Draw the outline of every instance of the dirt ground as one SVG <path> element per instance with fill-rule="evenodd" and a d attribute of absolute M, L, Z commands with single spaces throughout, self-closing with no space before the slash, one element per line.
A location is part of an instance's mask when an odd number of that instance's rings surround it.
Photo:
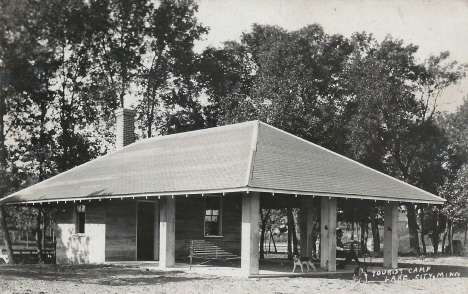
<path fill-rule="evenodd" d="M 427 258 L 423 260 L 414 258 L 401 258 L 400 267 L 408 268 L 404 274 L 400 272 L 375 272 L 369 269 L 369 283 L 361 283 L 353 281 L 352 274 L 333 275 L 316 277 L 268 278 L 254 279 L 222 277 L 184 272 L 149 271 L 142 269 L 119 266 L 93 265 L 78 265 L 74 266 L 44 265 L 40 267 L 36 265 L 0 266 L 0 293 L 4 294 L 17 293 L 90 293 L 94 294 L 109 293 L 233 293 L 374 293 L 448 293 L 457 294 L 468 293 L 468 259 L 459 257 Z"/>

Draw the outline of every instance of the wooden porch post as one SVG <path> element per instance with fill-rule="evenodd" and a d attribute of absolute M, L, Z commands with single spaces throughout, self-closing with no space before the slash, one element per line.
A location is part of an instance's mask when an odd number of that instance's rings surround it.
<path fill-rule="evenodd" d="M 321 244 L 321 254 L 320 267 L 332 272 L 336 271 L 336 233 L 337 211 L 337 199 L 335 198 L 321 197 L 321 236 L 320 240 Z"/>
<path fill-rule="evenodd" d="M 241 270 L 246 276 L 259 274 L 259 235 L 260 227 L 259 229 L 260 213 L 260 196 L 258 192 L 245 193 L 245 191 L 242 196 L 242 228 L 241 251 Z"/>
<path fill-rule="evenodd" d="M 301 209 L 299 215 L 300 217 L 299 222 L 301 235 L 300 244 L 300 253 L 302 257 L 312 257 L 313 249 L 313 228 L 315 215 L 315 211 L 313 199 L 311 196 L 301 196 Z"/>
<path fill-rule="evenodd" d="M 175 267 L 175 199 L 169 196 L 166 197 L 161 197 L 159 204 L 160 210 L 160 248 L 159 267 L 162 268 Z"/>
<path fill-rule="evenodd" d="M 398 245 L 399 241 L 398 236 L 398 202 L 385 202 L 384 215 L 384 257 L 383 266 L 386 268 L 398 268 L 398 262 L 397 258 L 398 252 Z"/>

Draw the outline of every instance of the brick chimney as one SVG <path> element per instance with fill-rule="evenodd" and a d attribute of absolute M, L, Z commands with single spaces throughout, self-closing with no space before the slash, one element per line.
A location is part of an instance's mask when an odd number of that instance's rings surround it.
<path fill-rule="evenodd" d="M 131 109 L 120 108 L 115 111 L 116 121 L 116 149 L 120 149 L 126 146 L 135 142 L 135 134 L 134 119 L 136 115 L 136 111 Z"/>

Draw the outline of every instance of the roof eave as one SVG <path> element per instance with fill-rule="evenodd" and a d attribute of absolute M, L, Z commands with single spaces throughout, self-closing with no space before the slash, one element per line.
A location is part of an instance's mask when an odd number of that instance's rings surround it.
<path fill-rule="evenodd" d="M 85 196 L 69 198 L 65 198 L 45 199 L 41 200 L 21 201 L 16 201 L 6 202 L 6 198 L 0 200 L 0 204 L 8 205 L 29 204 L 34 204 L 66 202 L 82 202 L 96 200 L 110 199 L 110 200 L 114 199 L 145 198 L 163 197 L 172 196 L 187 196 L 211 194 L 222 194 L 240 192 L 249 192 L 248 187 L 240 187 L 236 188 L 232 188 L 209 190 L 176 191 L 162 192 L 139 193 L 125 194 L 112 195 L 90 196 Z M 20 195 L 10 195 L 15 196 L 21 197 Z"/>
<path fill-rule="evenodd" d="M 145 199 L 157 197 L 178 196 L 178 197 L 183 196 L 190 197 L 188 196 L 211 194 L 221 194 L 241 192 L 259 192 L 275 194 L 303 195 L 308 196 L 327 197 L 381 201 L 405 203 L 414 203 L 433 204 L 440 205 L 447 201 L 446 200 L 436 196 L 432 196 L 437 199 L 432 200 L 428 199 L 424 200 L 411 198 L 405 199 L 380 196 L 337 193 L 310 191 L 275 189 L 256 187 L 247 187 L 230 188 L 213 190 L 179 191 L 152 193 L 145 193 L 118 195 L 110 195 L 100 196 L 67 198 L 55 199 L 49 199 L 29 201 L 25 201 L 5 202 L 6 198 L 0 200 L 0 204 L 10 205 L 29 204 L 35 204 L 67 202 L 85 202 L 87 201 L 108 199 L 110 200 L 114 199 L 145 198 Z"/>
<path fill-rule="evenodd" d="M 351 194 L 341 193 L 335 193 L 312 191 L 286 190 L 282 189 L 273 189 L 257 187 L 249 187 L 249 191 L 254 192 L 262 192 L 276 194 L 282 194 L 301 195 L 322 197 L 345 198 L 366 200 L 383 201 L 391 202 L 408 203 L 436 204 L 442 204 L 447 201 L 442 198 L 432 195 L 431 196 L 438 199 L 431 200 L 426 198 L 425 200 L 410 198 L 404 199 L 393 197 L 387 197 L 383 196 Z"/>

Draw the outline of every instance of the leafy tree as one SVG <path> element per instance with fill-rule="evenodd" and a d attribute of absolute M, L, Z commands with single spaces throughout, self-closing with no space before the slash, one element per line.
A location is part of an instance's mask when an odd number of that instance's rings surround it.
<path fill-rule="evenodd" d="M 38 41 L 39 39 L 37 32 L 41 30 L 40 24 L 44 16 L 41 10 L 35 12 L 32 10 L 39 8 L 32 2 L 25 5 L 26 10 L 30 12 L 29 17 L 28 28 L 36 27 L 37 30 L 31 30 L 22 35 L 21 48 L 15 52 L 15 57 L 22 71 L 13 77 L 16 85 L 14 91 L 23 98 L 21 106 L 15 109 L 16 119 L 10 123 L 14 124 L 17 132 L 13 135 L 16 143 L 10 154 L 10 164 L 15 160 L 22 160 L 24 163 L 21 168 L 29 168 L 33 167 L 38 172 L 38 180 L 42 180 L 53 174 L 53 169 L 47 168 L 48 162 L 51 158 L 51 150 L 47 150 L 53 145 L 52 134 L 46 126 L 50 121 L 47 114 L 53 99 L 50 93 L 48 85 L 53 77 L 53 73 L 56 68 L 51 60 L 53 53 L 41 46 Z M 10 212 L 16 212 L 11 216 L 16 220 L 23 218 L 27 220 L 30 210 L 20 210 L 16 211 L 9 209 Z M 42 246 L 37 246 L 39 259 L 42 260 Z M 19 157 L 17 156 L 19 150 L 25 155 Z M 40 238 L 37 238 L 38 245 L 40 245 Z M 14 189 L 14 185 L 10 185 L 10 189 Z"/>
<path fill-rule="evenodd" d="M 258 110 L 260 119 L 280 128 L 293 133 L 303 138 L 320 144 L 334 150 L 338 150 L 334 134 L 336 125 L 334 119 L 341 105 L 344 92 L 341 86 L 342 70 L 346 60 L 352 49 L 351 44 L 341 35 L 327 35 L 319 25 L 311 25 L 294 32 L 288 33 L 277 28 L 254 26 L 252 33 L 243 37 L 258 67 L 251 93 L 252 99 Z"/>
<path fill-rule="evenodd" d="M 446 166 L 451 172 L 446 178 L 444 184 L 439 187 L 439 193 L 448 200 L 442 208 L 435 211 L 437 218 L 431 219 L 434 227 L 440 226 L 440 230 L 445 229 L 442 247 L 443 251 L 446 236 L 449 235 L 449 245 L 454 232 L 459 231 L 463 229 L 467 230 L 466 213 L 466 202 L 468 198 L 466 194 L 466 188 L 463 182 L 466 171 L 466 165 L 468 162 L 468 147 L 467 143 L 468 129 L 468 99 L 466 97 L 464 103 L 459 107 L 455 113 L 446 114 L 439 117 L 438 123 L 445 131 L 449 141 L 449 148 L 451 156 L 446 159 Z"/>
<path fill-rule="evenodd" d="M 403 46 L 403 42 L 387 37 L 380 45 L 365 34 L 358 34 L 352 37 L 356 48 L 352 63 L 350 64 L 348 80 L 351 88 L 350 105 L 352 109 L 349 119 L 348 141 L 350 156 L 370 166 L 431 192 L 437 192 L 437 186 L 443 183 L 448 144 L 443 132 L 435 122 L 436 98 L 443 89 L 463 77 L 464 69 L 452 62 L 445 66 L 449 55 L 444 53 L 437 57 L 430 57 L 425 64 L 418 64 L 414 56 L 418 48 L 413 45 Z M 408 223 L 410 238 L 410 246 L 414 252 L 419 253 L 418 229 L 415 206 L 407 203 Z"/>
<path fill-rule="evenodd" d="M 450 155 L 447 159 L 447 169 L 452 170 L 451 175 L 455 175 L 458 169 L 460 169 L 462 165 L 468 161 L 468 95 L 464 100 L 463 104 L 459 107 L 455 113 L 448 113 L 438 116 L 437 124 L 444 129 L 447 138 L 449 142 Z"/>
<path fill-rule="evenodd" d="M 157 8 L 150 10 L 147 33 L 149 38 L 146 57 L 148 66 L 143 67 L 142 84 L 143 92 L 137 108 L 141 112 L 142 127 L 146 132 L 146 137 L 151 137 L 159 126 L 161 133 L 172 133 L 182 131 L 186 131 L 203 127 L 203 119 L 200 105 L 197 100 L 199 90 L 195 79 L 197 72 L 197 63 L 198 55 L 193 52 L 194 42 L 200 39 L 203 34 L 207 33 L 207 28 L 198 23 L 195 14 L 198 10 L 197 4 L 193 1 L 172 1 L 166 0 L 161 2 Z"/>
<path fill-rule="evenodd" d="M 450 170 L 447 158 L 453 157 L 444 133 L 436 122 L 436 104 L 441 92 L 448 86 L 456 82 L 465 75 L 465 67 L 449 60 L 449 53 L 432 56 L 422 63 L 418 63 L 414 57 L 419 47 L 412 45 L 403 46 L 403 41 L 388 37 L 379 44 L 370 34 L 358 33 L 348 40 L 339 35 L 328 36 L 319 25 L 312 25 L 291 33 L 277 27 L 254 25 L 251 32 L 243 34 L 240 42 L 227 42 L 222 49 L 207 48 L 202 59 L 206 66 L 201 79 L 210 103 L 205 109 L 209 124 L 222 124 L 258 118 L 301 137 L 348 156 L 369 166 L 431 192 L 435 192 Z M 411 248 L 419 253 L 418 228 L 414 204 L 407 204 Z M 379 209 L 370 205 L 365 214 L 372 225 L 374 238 L 379 239 L 377 227 Z"/>
<path fill-rule="evenodd" d="M 244 45 L 232 41 L 224 42 L 224 47 L 220 49 L 209 47 L 202 54 L 200 63 L 202 68 L 201 73 L 198 77 L 200 83 L 208 100 L 208 104 L 204 107 L 203 111 L 205 115 L 205 123 L 207 127 L 212 127 L 220 125 L 249 120 L 257 116 L 257 111 L 250 98 L 250 93 L 255 75 L 254 64 Z"/>
<path fill-rule="evenodd" d="M 164 0 L 157 3 L 147 0 L 124 1 L 120 0 L 109 0 L 91 4 L 89 24 L 92 24 L 89 47 L 93 49 L 93 65 L 90 72 L 97 85 L 102 83 L 103 87 L 96 86 L 95 90 L 107 104 L 106 114 L 110 115 L 109 110 L 124 106 L 124 100 L 130 96 L 136 97 L 137 123 L 143 137 L 150 137 L 158 133 L 171 133 L 178 127 L 172 117 L 178 118 L 189 114 L 194 118 L 195 128 L 200 128 L 203 124 L 200 105 L 197 100 L 198 89 L 195 81 L 197 56 L 193 50 L 194 42 L 207 32 L 207 28 L 198 23 L 195 14 L 199 8 L 193 0 L 180 1 Z"/>
<path fill-rule="evenodd" d="M 255 119 L 259 119 L 306 139 L 323 145 L 335 150 L 342 150 L 340 128 L 343 121 L 335 114 L 341 111 L 345 89 L 341 84 L 342 71 L 352 50 L 351 44 L 341 35 L 328 36 L 319 25 L 312 25 L 291 33 L 278 27 L 254 25 L 251 32 L 243 34 L 240 42 L 225 42 L 223 49 L 208 48 L 203 52 L 201 62 L 203 66 L 199 80 L 210 103 L 204 108 L 207 125 L 211 126 Z M 297 239 L 295 235 L 295 221 L 289 208 L 288 220 L 288 251 L 290 259 L 296 249 Z M 283 213 L 286 219 L 286 209 Z"/>
<path fill-rule="evenodd" d="M 447 218 L 449 233 L 449 244 L 452 244 L 452 241 L 454 232 L 465 230 L 468 222 L 468 165 L 466 164 L 459 169 L 453 182 L 447 181 L 441 190 L 441 195 L 448 201 L 442 210 Z"/>
<path fill-rule="evenodd" d="M 97 121 L 99 116 L 93 117 L 99 110 L 100 102 L 99 97 L 90 97 L 88 89 L 93 86 L 88 76 L 92 63 L 92 53 L 88 46 L 91 38 L 89 34 L 93 33 L 93 28 L 89 28 L 93 16 L 89 12 L 92 8 L 81 2 L 64 0 L 49 8 L 48 20 L 46 31 L 40 36 L 49 46 L 55 50 L 53 58 L 58 65 L 57 71 L 54 72 L 54 77 L 49 83 L 56 88 L 50 88 L 54 100 L 53 105 L 54 110 L 52 114 L 56 125 L 55 129 L 57 146 L 56 159 L 58 171 L 65 171 L 77 165 L 88 161 L 98 154 L 87 139 L 90 135 L 90 131 L 86 131 L 86 128 L 92 125 L 91 121 Z"/>
<path fill-rule="evenodd" d="M 150 8 L 149 1 L 143 0 L 133 0 L 129 1 L 121 0 L 107 0 L 103 1 L 91 2 L 91 7 L 90 12 L 92 16 L 91 21 L 97 25 L 92 26 L 92 34 L 93 42 L 90 44 L 94 51 L 95 57 L 95 63 L 100 66 L 95 68 L 96 72 L 94 72 L 95 77 L 105 82 L 108 87 L 109 103 L 113 103 L 113 108 L 117 107 L 124 107 L 124 97 L 130 93 L 131 84 L 135 82 L 141 62 L 141 53 L 144 49 L 145 37 L 146 18 Z"/>
<path fill-rule="evenodd" d="M 9 160 L 9 150 L 6 142 L 11 132 L 15 130 L 17 118 L 16 110 L 20 109 L 21 105 L 25 102 L 25 97 L 18 89 L 25 80 L 22 70 L 22 66 L 28 63 L 26 52 L 22 50 L 25 38 L 28 34 L 28 29 L 30 20 L 26 16 L 29 11 L 28 1 L 2 1 L 0 4 L 0 186 L 0 198 L 8 195 L 11 191 L 12 182 L 11 171 L 11 163 Z M 13 254 L 11 241 L 6 220 L 7 215 L 4 207 L 0 204 L 0 223 L 6 248 L 10 263 L 15 264 L 15 259 Z"/>
<path fill-rule="evenodd" d="M 7 121 L 10 141 L 9 152 L 4 151 L 2 169 L 7 170 L 10 165 L 9 180 L 15 176 L 12 172 L 34 175 L 37 181 L 41 181 L 53 175 L 58 171 L 63 171 L 87 161 L 96 155 L 87 138 L 89 134 L 89 121 L 97 104 L 85 94 L 89 87 L 86 72 L 89 67 L 89 53 L 86 44 L 89 31 L 86 27 L 88 7 L 85 3 L 73 1 L 45 1 L 39 2 L 26 0 L 17 2 L 4 2 L 1 37 L 2 43 L 1 60 L 3 85 L 2 96 L 5 102 L 1 117 Z M 20 185 L 1 181 L 5 188 L 1 195 L 12 192 Z M 15 165 L 15 161 L 21 161 L 22 165 Z M 5 131 L 1 141 L 5 142 Z M 40 257 L 42 246 L 38 246 Z M 43 222 L 38 218 L 38 224 Z"/>
<path fill-rule="evenodd" d="M 341 35 L 327 35 L 319 25 L 311 25 L 297 31 L 289 32 L 278 27 L 254 25 L 251 32 L 242 34 L 241 43 L 229 42 L 221 49 L 208 48 L 203 54 L 202 60 L 206 63 L 205 72 L 201 75 L 210 104 L 207 108 L 209 121 L 223 124 L 258 118 L 280 128 L 304 138 L 336 150 L 341 149 L 339 127 L 341 123 L 335 120 L 337 112 L 341 110 L 344 89 L 342 85 L 342 71 L 348 56 L 352 51 L 352 45 Z"/>
<path fill-rule="evenodd" d="M 0 76 L 1 158 L 2 196 L 12 192 L 30 179 L 41 181 L 59 172 L 64 171 L 106 152 L 112 138 L 113 110 L 118 106 L 123 107 L 125 97 L 132 93 L 133 87 L 145 85 L 142 91 L 135 94 L 142 95 L 141 105 L 152 107 L 159 111 L 144 124 L 150 137 L 156 123 L 162 132 L 173 132 L 203 126 L 201 108 L 195 99 L 198 89 L 194 79 L 196 55 L 193 51 L 193 42 L 208 30 L 196 22 L 197 5 L 192 1 L 163 1 L 157 5 L 151 1 L 78 1 L 60 0 L 34 1 L 3 1 L 0 17 Z M 183 122 L 178 125 L 173 124 L 173 117 L 180 117 L 179 112 L 196 121 L 195 125 Z M 36 215 L 38 229 L 43 221 L 44 212 L 39 211 Z M 13 144 L 5 146 L 7 134 Z M 3 232 L 8 243 L 6 223 Z M 18 183 L 11 183 L 10 179 L 19 179 Z M 5 222 L 2 206 L 0 216 Z M 143 106 L 140 111 L 147 114 Z"/>

